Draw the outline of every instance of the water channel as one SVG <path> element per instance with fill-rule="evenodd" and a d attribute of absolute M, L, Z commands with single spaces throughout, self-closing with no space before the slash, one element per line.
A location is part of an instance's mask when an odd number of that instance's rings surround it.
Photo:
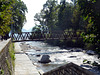
<path fill-rule="evenodd" d="M 97 59 L 97 55 L 90 55 L 86 54 L 86 50 L 84 50 L 80 48 L 75 48 L 61 49 L 61 48 L 57 46 L 53 46 L 48 44 L 41 41 L 35 41 L 31 42 L 24 42 L 20 43 L 20 45 L 23 49 L 23 50 L 29 57 L 33 64 L 34 65 L 36 66 L 37 70 L 43 72 L 47 72 L 60 66 L 68 63 L 72 62 L 91 71 L 97 73 L 97 75 L 100 75 L 100 72 L 97 67 L 95 67 L 89 64 L 83 64 L 83 60 L 85 60 L 85 59 L 89 61 L 91 61 L 91 63 L 95 61 L 100 62 L 98 58 Z M 41 58 L 43 55 L 49 55 L 50 57 L 51 62 L 46 64 L 43 64 L 38 62 Z M 27 48 L 24 48 L 25 47 Z"/>

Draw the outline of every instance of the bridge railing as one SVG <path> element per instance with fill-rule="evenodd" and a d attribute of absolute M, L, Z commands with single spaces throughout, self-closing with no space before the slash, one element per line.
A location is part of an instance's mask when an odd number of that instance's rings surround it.
<path fill-rule="evenodd" d="M 25 41 L 29 40 L 31 41 L 32 40 L 43 40 L 56 39 L 76 39 L 83 38 L 79 35 L 84 31 L 76 31 L 78 32 L 72 31 L 68 31 L 64 32 L 54 32 L 46 33 L 42 33 L 28 32 L 14 33 L 10 36 L 12 37 L 14 41 L 24 41 L 27 40 Z"/>
<path fill-rule="evenodd" d="M 64 65 L 50 71 L 42 74 L 43 75 L 95 75 L 95 74 L 77 65 L 72 63 L 70 63 L 65 65 Z"/>

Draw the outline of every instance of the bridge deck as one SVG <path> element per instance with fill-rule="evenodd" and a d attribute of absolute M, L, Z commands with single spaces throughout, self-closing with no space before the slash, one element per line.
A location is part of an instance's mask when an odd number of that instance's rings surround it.
<path fill-rule="evenodd" d="M 13 33 L 11 36 L 13 40 L 13 41 L 17 42 L 22 41 L 37 41 L 50 40 L 60 40 L 58 39 L 62 40 L 66 40 L 77 39 L 82 39 L 82 37 L 80 36 L 82 32 L 82 31 L 75 32 L 71 31 L 66 31 L 68 32 L 61 32 L 63 33 L 57 32 L 59 33 L 55 32 L 57 33 L 41 33 L 27 32 L 17 33 Z"/>

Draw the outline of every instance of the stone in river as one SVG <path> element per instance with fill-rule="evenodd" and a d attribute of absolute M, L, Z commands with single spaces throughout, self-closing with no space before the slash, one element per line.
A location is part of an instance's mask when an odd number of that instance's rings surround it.
<path fill-rule="evenodd" d="M 27 44 L 25 45 L 29 45 L 31 44 Z"/>
<path fill-rule="evenodd" d="M 42 51 L 40 50 L 35 50 L 38 51 Z"/>
<path fill-rule="evenodd" d="M 76 52 L 82 52 L 82 50 L 76 50 Z"/>
<path fill-rule="evenodd" d="M 35 55 L 38 57 L 42 56 L 38 54 L 39 55 Z"/>
<path fill-rule="evenodd" d="M 94 55 L 96 53 L 94 51 L 90 50 L 89 49 L 86 53 L 90 55 Z"/>
<path fill-rule="evenodd" d="M 51 57 L 48 55 L 43 55 L 40 61 L 38 62 L 43 63 L 48 63 L 52 61 L 49 59 Z"/>
<path fill-rule="evenodd" d="M 70 58 L 76 58 L 78 56 L 70 56 Z"/>

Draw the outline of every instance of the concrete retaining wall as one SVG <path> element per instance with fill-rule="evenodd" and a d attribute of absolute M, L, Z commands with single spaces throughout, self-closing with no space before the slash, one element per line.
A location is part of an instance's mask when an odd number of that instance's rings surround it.
<path fill-rule="evenodd" d="M 70 63 L 65 65 L 64 65 L 55 69 L 43 74 L 44 75 L 95 75 L 95 74 L 77 65 L 72 63 Z"/>
<path fill-rule="evenodd" d="M 3 75 L 12 75 L 12 72 L 13 72 L 13 66 L 12 66 L 12 61 L 11 61 L 11 58 L 9 53 L 9 46 L 11 44 L 11 39 L 9 39 L 5 41 L 0 42 L 0 70 L 1 72 L 0 72 L 1 74 L 0 75 L 3 74 Z M 4 72 L 2 73 L 2 72 Z M 4 74 L 3 73 L 4 73 Z"/>

